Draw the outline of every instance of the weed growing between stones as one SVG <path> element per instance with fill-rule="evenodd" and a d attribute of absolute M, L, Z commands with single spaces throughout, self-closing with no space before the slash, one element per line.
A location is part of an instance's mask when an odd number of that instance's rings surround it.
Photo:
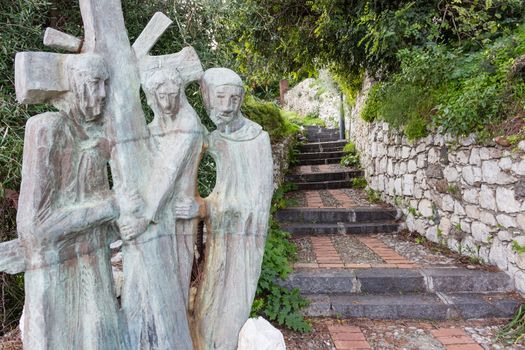
<path fill-rule="evenodd" d="M 508 324 L 501 329 L 496 338 L 496 341 L 502 341 L 506 340 L 510 343 L 516 344 L 522 340 L 525 336 L 525 304 L 522 304 L 516 312 L 514 316 Z"/>
<path fill-rule="evenodd" d="M 374 190 L 370 188 L 368 188 L 364 191 L 366 191 L 367 199 L 370 203 L 377 203 L 381 200 L 379 192 Z"/>
<path fill-rule="evenodd" d="M 278 279 L 284 280 L 292 270 L 292 262 L 295 261 L 297 252 L 294 244 L 290 242 L 290 234 L 280 229 L 278 223 L 273 220 L 273 216 L 277 210 L 286 207 L 289 203 L 285 197 L 285 193 L 293 189 L 293 184 L 285 184 L 275 191 L 272 202 L 271 215 L 268 235 L 264 255 L 261 275 L 258 283 L 257 292 L 252 308 L 252 316 L 259 315 L 295 331 L 304 332 L 310 332 L 311 326 L 300 313 L 300 309 L 308 305 L 308 301 L 301 296 L 297 288 L 290 290 L 277 284 Z"/>
<path fill-rule="evenodd" d="M 359 167 L 360 165 L 360 158 L 355 145 L 353 142 L 350 141 L 344 146 L 343 151 L 347 154 L 341 158 L 340 163 L 343 166 L 348 166 Z"/>
<path fill-rule="evenodd" d="M 364 189 L 367 185 L 367 182 L 365 178 L 363 177 L 356 177 L 358 178 L 354 178 L 351 180 L 352 188 L 360 189 Z"/>

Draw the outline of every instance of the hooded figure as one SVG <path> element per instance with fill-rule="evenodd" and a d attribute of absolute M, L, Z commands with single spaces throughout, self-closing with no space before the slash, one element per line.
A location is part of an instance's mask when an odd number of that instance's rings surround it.
<path fill-rule="evenodd" d="M 211 194 L 205 199 L 207 232 L 203 274 L 197 292 L 193 313 L 195 349 L 201 350 L 205 349 L 236 350 L 239 331 L 249 317 L 256 290 L 261 268 L 268 226 L 269 214 L 273 189 L 273 165 L 269 135 L 257 124 L 245 118 L 240 111 L 244 95 L 242 80 L 235 72 L 225 68 L 214 68 L 206 71 L 201 80 L 201 89 L 205 105 L 210 117 L 217 127 L 208 137 L 208 151 L 214 159 L 217 165 L 216 185 Z"/>

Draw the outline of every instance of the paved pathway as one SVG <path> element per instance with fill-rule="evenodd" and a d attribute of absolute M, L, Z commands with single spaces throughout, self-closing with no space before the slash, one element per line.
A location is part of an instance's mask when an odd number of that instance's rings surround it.
<path fill-rule="evenodd" d="M 338 164 L 345 142 L 337 141 L 336 131 L 310 128 L 308 132 L 309 143 L 303 145 L 298 164 L 286 178 L 297 185 L 297 190 L 288 194 L 293 204 L 276 215 L 283 228 L 291 232 L 298 247 L 299 259 L 294 266 L 295 271 L 284 285 L 298 288 L 311 302 L 305 315 L 336 317 L 340 320 L 328 324 L 325 330 L 332 342 L 325 349 L 396 349 L 397 344 L 402 349 L 503 349 L 502 345 L 489 346 L 466 331 L 470 321 L 450 326 L 447 320 L 483 318 L 489 321 L 482 327 L 489 327 L 492 317 L 510 317 L 523 299 L 513 291 L 512 282 L 504 273 L 476 267 L 472 270 L 454 264 L 453 259 L 439 255 L 419 245 L 404 241 L 398 234 L 397 210 L 383 203 L 371 203 L 363 190 L 352 188 L 352 179 L 363 175 L 359 169 L 345 168 Z M 395 336 L 385 340 L 366 327 L 351 320 L 362 317 L 369 322 L 383 322 L 374 320 L 391 319 L 386 323 L 395 328 L 406 323 L 406 319 L 413 319 L 416 333 L 408 336 L 405 342 L 397 342 Z M 316 348 L 304 345 L 303 349 Z M 433 324 L 427 327 L 429 319 Z"/>

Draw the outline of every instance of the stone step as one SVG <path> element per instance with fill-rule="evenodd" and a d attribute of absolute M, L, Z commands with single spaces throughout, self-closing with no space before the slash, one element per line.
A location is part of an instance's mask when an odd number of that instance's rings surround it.
<path fill-rule="evenodd" d="M 296 190 L 318 190 L 335 189 L 346 188 L 350 188 L 353 186 L 349 180 L 337 180 L 335 181 L 331 181 L 309 182 L 295 182 L 293 183 Z"/>
<path fill-rule="evenodd" d="M 343 140 L 338 140 L 340 141 L 318 142 L 313 142 L 304 144 L 299 147 L 300 152 L 319 152 L 335 150 L 340 150 L 346 145 L 347 141 Z"/>
<path fill-rule="evenodd" d="M 339 132 L 339 128 L 326 128 L 318 126 L 314 126 L 310 125 L 311 126 L 306 126 L 305 128 L 307 132 Z"/>
<path fill-rule="evenodd" d="M 340 163 L 341 159 L 342 158 L 324 158 L 322 159 L 313 159 L 299 160 L 294 163 L 297 165 L 315 165 L 332 164 L 336 164 Z"/>
<path fill-rule="evenodd" d="M 350 234 L 361 234 L 384 233 L 396 233 L 399 229 L 399 224 L 393 221 L 385 221 L 381 222 L 357 223 L 282 223 L 280 226 L 282 230 L 289 232 L 292 234 L 303 235 L 328 234 L 339 234 L 343 233 Z"/>
<path fill-rule="evenodd" d="M 327 135 L 325 136 L 321 135 L 317 135 L 315 136 L 307 136 L 307 141 L 312 143 L 323 142 L 332 142 L 340 140 L 339 135 Z"/>
<path fill-rule="evenodd" d="M 462 268 L 425 268 L 417 269 L 370 268 L 366 269 L 298 269 L 289 275 L 286 281 L 280 282 L 284 286 L 290 288 L 298 288 L 302 294 L 395 294 L 444 292 L 449 293 L 470 292 L 474 293 L 495 292 L 505 293 L 513 290 L 513 283 L 509 276 L 502 272 L 491 272 L 480 270 L 469 270 Z"/>
<path fill-rule="evenodd" d="M 371 294 L 367 295 L 353 294 L 337 294 L 331 295 L 323 294 L 303 295 L 312 302 L 303 312 L 307 316 L 380 319 L 410 319 L 431 320 L 487 318 L 507 318 L 512 316 L 519 305 L 523 303 L 523 299 L 514 293 L 501 293 L 497 292 L 481 293 L 439 293 L 395 294 Z"/>
<path fill-rule="evenodd" d="M 395 220 L 397 216 L 397 211 L 394 209 L 370 207 L 360 207 L 356 208 L 290 208 L 280 209 L 275 216 L 277 221 L 281 222 L 322 223 L 337 223 L 341 222 L 346 223 L 351 223 Z"/>
<path fill-rule="evenodd" d="M 340 151 L 337 151 L 333 152 L 307 152 L 301 153 L 297 156 L 299 160 L 320 159 L 335 158 L 340 158 L 344 156 L 346 152 Z"/>
<path fill-rule="evenodd" d="M 363 170 L 358 170 L 350 169 L 342 171 L 322 172 L 313 172 L 297 174 L 291 174 L 286 176 L 285 178 L 287 182 L 312 182 L 335 181 L 339 181 L 344 180 L 348 181 L 354 178 L 359 177 L 363 175 Z"/>

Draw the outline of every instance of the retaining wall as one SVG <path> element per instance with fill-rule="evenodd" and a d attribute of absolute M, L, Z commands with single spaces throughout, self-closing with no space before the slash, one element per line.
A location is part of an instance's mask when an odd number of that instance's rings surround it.
<path fill-rule="evenodd" d="M 514 278 L 518 290 L 525 293 L 525 253 L 518 253 L 516 245 L 525 247 L 525 141 L 514 147 L 503 147 L 496 144 L 484 145 L 477 144 L 474 135 L 459 139 L 445 135 L 435 134 L 411 143 L 398 130 L 392 130 L 387 123 L 368 123 L 359 118 L 359 113 L 372 82 L 366 80 L 350 119 L 350 138 L 356 145 L 361 157 L 361 163 L 370 188 L 380 192 L 384 200 L 396 206 L 405 215 L 407 229 L 416 231 L 430 240 L 441 243 L 458 252 L 497 266 Z"/>

